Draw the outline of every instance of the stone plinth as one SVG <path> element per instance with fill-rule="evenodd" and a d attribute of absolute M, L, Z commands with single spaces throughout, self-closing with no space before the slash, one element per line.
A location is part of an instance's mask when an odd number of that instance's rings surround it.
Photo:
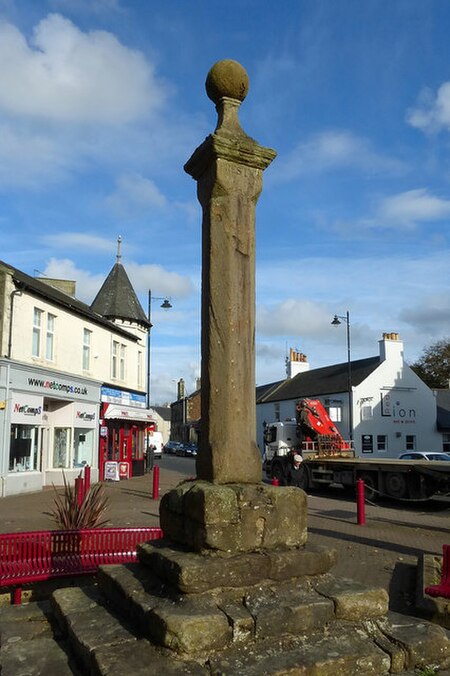
<path fill-rule="evenodd" d="M 166 538 L 198 552 L 209 550 L 232 553 L 275 548 L 280 546 L 295 547 L 303 545 L 307 539 L 306 494 L 298 488 L 269 486 L 264 484 L 240 484 L 218 485 L 203 481 L 188 481 L 173 489 L 162 498 L 160 506 L 160 522 Z"/>

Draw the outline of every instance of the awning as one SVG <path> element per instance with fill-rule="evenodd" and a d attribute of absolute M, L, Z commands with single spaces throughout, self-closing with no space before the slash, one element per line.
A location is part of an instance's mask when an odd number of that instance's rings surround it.
<path fill-rule="evenodd" d="M 113 405 L 109 404 L 103 415 L 103 419 L 117 419 L 133 421 L 140 421 L 148 423 L 151 422 L 156 422 L 152 411 L 148 409 L 141 409 L 129 406 Z"/>

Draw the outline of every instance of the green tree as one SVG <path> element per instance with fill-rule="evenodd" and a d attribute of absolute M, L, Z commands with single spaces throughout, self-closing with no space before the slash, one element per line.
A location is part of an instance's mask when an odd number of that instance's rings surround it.
<path fill-rule="evenodd" d="M 422 354 L 418 360 L 410 366 L 420 378 L 431 388 L 448 388 L 450 377 L 450 339 L 444 338 L 432 344 L 424 349 Z"/>

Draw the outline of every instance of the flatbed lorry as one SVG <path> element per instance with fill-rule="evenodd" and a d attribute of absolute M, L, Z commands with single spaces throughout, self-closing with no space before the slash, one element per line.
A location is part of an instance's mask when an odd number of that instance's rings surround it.
<path fill-rule="evenodd" d="M 266 424 L 264 430 L 264 448 L 263 467 L 268 477 L 278 479 L 280 483 L 284 483 L 288 464 L 293 453 L 299 453 L 302 457 L 302 488 L 306 490 L 339 484 L 348 489 L 355 489 L 357 479 L 364 480 L 366 497 L 372 501 L 382 496 L 398 499 L 425 500 L 436 494 L 450 494 L 450 463 L 440 461 L 361 458 L 356 457 L 351 442 L 344 440 L 319 400 L 301 399 L 296 408 L 296 419 Z"/>

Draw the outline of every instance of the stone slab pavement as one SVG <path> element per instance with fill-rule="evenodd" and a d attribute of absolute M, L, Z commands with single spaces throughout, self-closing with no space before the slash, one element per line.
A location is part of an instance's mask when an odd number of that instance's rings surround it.
<path fill-rule="evenodd" d="M 338 550 L 338 561 L 333 571 L 336 575 L 383 586 L 390 593 L 390 606 L 393 611 L 414 614 L 414 604 L 417 558 L 420 553 L 441 554 L 443 543 L 450 543 L 450 501 L 430 503 L 381 503 L 377 505 L 366 505 L 366 524 L 360 527 L 356 522 L 356 502 L 344 496 L 341 490 L 308 496 L 308 537 L 310 542 L 329 546 Z M 107 515 L 109 526 L 159 526 L 159 500 L 152 500 L 152 474 L 118 482 L 105 482 L 104 487 L 109 500 Z M 48 486 L 41 492 L 0 498 L 0 532 L 13 532 L 54 528 L 51 518 L 45 514 L 51 507 L 55 490 Z M 191 460 L 164 456 L 160 462 L 160 496 L 194 473 L 194 465 Z"/>

